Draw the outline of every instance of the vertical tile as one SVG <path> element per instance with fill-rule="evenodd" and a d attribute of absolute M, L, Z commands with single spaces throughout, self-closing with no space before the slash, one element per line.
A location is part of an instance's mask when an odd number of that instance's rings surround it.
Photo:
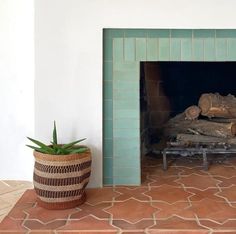
<path fill-rule="evenodd" d="M 113 84 L 112 86 L 113 82 L 111 81 L 104 81 L 103 84 L 103 98 L 106 99 L 112 99 L 113 97 Z"/>
<path fill-rule="evenodd" d="M 113 117 L 113 103 L 112 99 L 104 99 L 103 104 L 104 105 L 103 108 L 103 116 L 104 120 L 112 119 Z"/>
<path fill-rule="evenodd" d="M 142 173 L 137 173 L 139 174 L 138 177 L 130 176 L 132 177 L 114 177 L 113 179 L 113 183 L 116 185 L 128 185 L 133 186 L 131 185 L 139 186 L 141 184 L 141 180 L 140 175 Z"/>
<path fill-rule="evenodd" d="M 103 144 L 103 153 L 104 157 L 113 157 L 113 140 L 111 139 L 104 139 Z"/>
<path fill-rule="evenodd" d="M 125 38 L 124 41 L 124 55 L 125 61 L 135 61 L 135 39 L 133 38 Z"/>
<path fill-rule="evenodd" d="M 137 159 L 137 155 L 139 154 L 133 155 L 131 155 L 127 153 L 125 153 L 121 156 L 123 157 L 114 157 L 114 162 L 115 166 L 119 168 L 120 167 L 124 167 L 124 166 L 128 167 L 132 167 L 137 168 L 140 166 L 140 161 L 138 157 Z"/>
<path fill-rule="evenodd" d="M 151 29 L 147 31 L 147 37 L 150 38 L 169 38 L 170 36 L 170 30 L 168 29 Z"/>
<path fill-rule="evenodd" d="M 113 38 L 117 37 L 122 38 L 124 37 L 124 30 L 122 29 L 103 29 L 103 34 L 104 38 Z"/>
<path fill-rule="evenodd" d="M 215 39 L 213 38 L 208 38 L 204 39 L 204 61 L 215 61 L 216 56 L 215 51 Z"/>
<path fill-rule="evenodd" d="M 112 76 L 113 72 L 112 69 L 113 71 L 113 66 L 111 61 L 107 62 L 103 62 L 103 75 L 104 81 L 112 81 L 113 77 Z"/>
<path fill-rule="evenodd" d="M 172 29 L 171 32 L 171 38 L 192 38 L 192 30 L 190 29 Z"/>
<path fill-rule="evenodd" d="M 103 185 L 106 186 L 112 186 L 113 184 L 113 177 L 104 177 L 103 180 Z"/>
<path fill-rule="evenodd" d="M 103 131 L 104 138 L 110 138 L 110 140 L 113 136 L 113 121 L 111 120 L 104 120 L 103 123 L 104 127 L 103 125 L 103 130 L 104 132 Z"/>
<path fill-rule="evenodd" d="M 171 38 L 171 50 L 170 48 L 171 53 L 170 53 L 171 55 L 170 60 L 173 61 L 180 61 L 181 59 L 181 40 L 178 38 Z"/>
<path fill-rule="evenodd" d="M 160 38 L 159 41 L 159 60 L 162 61 L 169 61 L 170 57 L 170 39 L 168 38 Z"/>
<path fill-rule="evenodd" d="M 125 29 L 124 34 L 124 36 L 127 38 L 131 38 L 129 37 L 134 38 L 146 38 L 147 34 L 147 30 L 145 29 Z"/>
<path fill-rule="evenodd" d="M 211 29 L 196 29 L 194 30 L 193 31 L 193 37 L 196 38 L 215 38 L 215 30 L 213 29 L 209 30 Z"/>
<path fill-rule="evenodd" d="M 227 40 L 224 38 L 216 38 L 216 60 L 219 61 L 226 61 L 227 57 Z"/>
<path fill-rule="evenodd" d="M 204 57 L 204 50 L 203 43 L 203 39 L 194 39 L 193 42 L 193 57 L 194 61 L 203 61 Z"/>
<path fill-rule="evenodd" d="M 183 38 L 185 39 L 181 39 L 181 60 L 184 61 L 191 61 L 192 59 L 192 38 Z"/>
<path fill-rule="evenodd" d="M 115 108 L 114 113 L 114 118 L 139 118 L 140 116 L 139 109 L 131 110 L 116 110 Z"/>
<path fill-rule="evenodd" d="M 216 38 L 236 38 L 236 30 L 234 29 L 217 29 L 216 32 Z"/>
<path fill-rule="evenodd" d="M 113 49 L 112 40 L 111 38 L 104 38 L 103 41 L 103 60 L 106 61 L 111 61 L 112 59 L 112 53 Z"/>
<path fill-rule="evenodd" d="M 147 38 L 147 60 L 150 61 L 157 61 L 158 59 L 158 39 L 156 38 Z"/>
<path fill-rule="evenodd" d="M 146 61 L 146 38 L 136 38 L 136 60 L 139 61 Z"/>
<path fill-rule="evenodd" d="M 139 129 L 139 122 L 140 122 L 138 118 L 137 119 L 131 118 L 114 118 L 114 123 L 113 127 L 116 128 L 123 128 L 131 130 L 134 129 Z"/>
<path fill-rule="evenodd" d="M 231 38 L 227 40 L 228 46 L 228 56 L 227 60 L 232 61 L 236 61 L 236 38 Z"/>
<path fill-rule="evenodd" d="M 113 60 L 116 61 L 123 61 L 124 57 L 124 47 L 123 38 L 114 38 L 113 41 Z"/>
<path fill-rule="evenodd" d="M 104 177 L 113 177 L 113 158 L 108 157 L 104 157 L 103 160 L 103 173 Z"/>
<path fill-rule="evenodd" d="M 113 134 L 114 138 L 132 138 L 139 137 L 140 135 L 140 130 L 138 129 L 121 128 L 114 128 L 113 130 Z M 126 126 L 127 128 L 127 125 Z"/>
<path fill-rule="evenodd" d="M 116 80 L 131 81 L 138 81 L 139 79 L 139 72 L 135 70 L 130 70 L 132 71 L 114 71 L 113 79 L 114 81 Z"/>

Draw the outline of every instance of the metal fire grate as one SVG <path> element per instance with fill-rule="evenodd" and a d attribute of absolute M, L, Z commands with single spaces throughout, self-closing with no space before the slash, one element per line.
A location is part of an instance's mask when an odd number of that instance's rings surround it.
<path fill-rule="evenodd" d="M 195 147 L 175 147 L 171 146 L 173 147 L 168 147 L 164 148 L 161 152 L 163 157 L 163 169 L 166 170 L 167 170 L 168 165 L 167 164 L 167 155 L 176 155 L 187 156 L 202 155 L 203 161 L 203 166 L 204 170 L 208 170 L 209 166 L 208 160 L 207 158 L 207 154 L 236 154 L 236 148 L 215 148 L 199 146 Z"/>

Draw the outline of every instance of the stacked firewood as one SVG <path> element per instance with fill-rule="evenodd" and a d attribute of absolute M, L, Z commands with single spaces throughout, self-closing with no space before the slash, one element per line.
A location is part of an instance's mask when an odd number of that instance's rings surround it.
<path fill-rule="evenodd" d="M 201 95 L 197 106 L 191 106 L 187 108 L 184 112 L 179 114 L 173 118 L 168 121 L 164 128 L 164 135 L 170 139 L 175 139 L 174 144 L 181 145 L 189 145 L 193 144 L 204 145 L 236 145 L 236 97 L 230 94 L 226 96 L 222 96 L 217 93 L 206 93 Z"/>

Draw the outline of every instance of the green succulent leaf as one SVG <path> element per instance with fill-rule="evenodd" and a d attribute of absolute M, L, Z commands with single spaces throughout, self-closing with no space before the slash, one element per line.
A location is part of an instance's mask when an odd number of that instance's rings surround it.
<path fill-rule="evenodd" d="M 53 143 L 56 144 L 57 144 L 57 134 L 56 123 L 54 120 L 54 124 L 53 135 Z"/>
<path fill-rule="evenodd" d="M 44 150 L 51 154 L 55 153 L 54 152 L 54 150 L 49 146 L 48 146 L 41 142 L 36 140 L 29 137 L 27 137 L 28 139 L 34 143 L 39 146 Z"/>
<path fill-rule="evenodd" d="M 86 147 L 80 147 L 82 148 L 72 149 L 70 152 L 70 154 L 79 153 L 83 153 L 88 151 L 88 148 Z"/>
<path fill-rule="evenodd" d="M 76 144 L 85 140 L 87 139 L 85 138 L 79 140 L 66 144 L 65 144 L 61 147 L 64 149 L 66 149 L 70 148 Z"/>
<path fill-rule="evenodd" d="M 42 153 L 48 154 L 48 151 L 45 150 L 41 148 L 35 147 L 30 145 L 26 145 L 26 146 L 35 150 Z"/>

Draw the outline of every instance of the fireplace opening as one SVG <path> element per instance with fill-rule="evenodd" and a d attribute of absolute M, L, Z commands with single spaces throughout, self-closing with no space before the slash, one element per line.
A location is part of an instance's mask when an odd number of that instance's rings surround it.
<path fill-rule="evenodd" d="M 177 133 L 174 136 L 166 134 L 166 127 L 171 120 L 184 113 L 187 108 L 194 105 L 198 106 L 201 95 L 206 94 L 210 94 L 214 96 L 213 98 L 226 98 L 236 96 L 236 62 L 141 62 L 140 75 L 140 97 L 141 147 L 142 155 L 145 155 L 154 150 L 161 152 L 166 146 L 167 142 L 175 142 Z M 208 116 L 200 114 L 196 119 L 207 121 L 207 126 L 212 124 L 211 121 L 222 122 L 224 124 L 236 121 L 236 116 L 229 119 L 229 116 L 221 118 L 213 116 Z M 193 126 L 188 128 L 187 134 L 193 135 L 198 134 L 203 136 L 206 135 L 201 129 L 199 130 Z M 222 137 L 222 142 L 225 142 L 224 137 L 228 139 L 228 135 Z M 231 131 L 236 131 L 233 126 Z M 224 109 L 224 102 L 221 107 Z M 226 144 L 222 146 L 227 147 Z M 194 122 L 195 120 L 190 120 Z"/>

